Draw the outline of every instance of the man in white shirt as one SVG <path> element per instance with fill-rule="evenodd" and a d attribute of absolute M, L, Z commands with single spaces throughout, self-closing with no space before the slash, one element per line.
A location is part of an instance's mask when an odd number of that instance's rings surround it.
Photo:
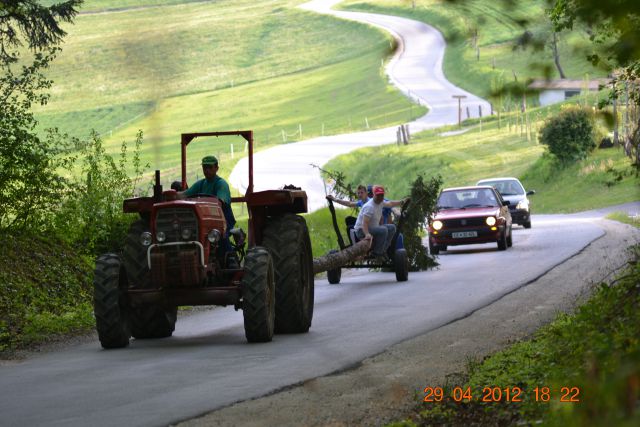
<path fill-rule="evenodd" d="M 403 205 L 404 200 L 392 201 L 384 201 L 385 189 L 381 186 L 377 185 L 372 188 L 373 194 L 373 198 L 366 203 L 359 212 L 354 228 L 356 232 L 356 236 L 361 239 L 373 239 L 372 248 L 372 254 L 376 257 L 384 257 L 387 249 L 390 245 L 396 230 L 395 224 L 386 224 L 380 225 L 380 221 L 383 207 L 391 207 Z"/>

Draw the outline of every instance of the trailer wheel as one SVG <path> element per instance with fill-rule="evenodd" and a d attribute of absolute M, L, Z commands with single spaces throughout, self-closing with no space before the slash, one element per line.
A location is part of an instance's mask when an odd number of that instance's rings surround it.
<path fill-rule="evenodd" d="M 339 266 L 338 268 L 329 270 L 327 272 L 327 279 L 330 284 L 339 284 L 341 280 L 341 269 Z M 328 254 L 337 253 L 340 251 L 333 249 L 328 252 Z"/>
<path fill-rule="evenodd" d="M 139 289 L 148 289 L 152 287 L 147 260 L 147 248 L 140 243 L 140 234 L 151 229 L 147 221 L 140 219 L 132 223 L 129 229 L 125 243 L 123 255 L 123 262 L 127 275 L 129 286 Z M 145 306 L 130 310 L 131 335 L 137 339 L 170 337 L 175 329 L 177 314 L 177 307 Z"/>
<path fill-rule="evenodd" d="M 254 247 L 247 252 L 244 262 L 244 275 L 242 280 L 243 300 L 242 304 L 244 321 L 245 335 L 249 342 L 271 342 L 274 333 L 275 313 L 275 286 L 273 261 L 268 251 L 261 247 Z"/>
<path fill-rule="evenodd" d="M 102 347 L 106 349 L 126 347 L 129 343 L 130 333 L 128 314 L 128 306 L 124 290 L 126 286 L 126 276 L 118 255 L 109 253 L 101 256 L 96 261 L 94 280 L 94 312 L 96 320 L 96 327 Z"/>
<path fill-rule="evenodd" d="M 268 248 L 274 260 L 276 289 L 276 306 L 275 329 L 276 333 L 303 333 L 308 332 L 312 322 L 314 299 L 314 286 L 313 261 L 308 229 L 305 221 L 302 217 L 292 214 L 285 214 L 281 216 L 269 218 L 263 232 L 263 245 Z"/>
<path fill-rule="evenodd" d="M 439 246 L 435 245 L 430 242 L 429 245 L 429 251 L 431 255 L 438 255 L 440 251 L 440 250 Z"/>
<path fill-rule="evenodd" d="M 405 249 L 399 249 L 395 251 L 393 262 L 393 265 L 397 281 L 402 282 L 408 280 L 409 266 L 409 262 L 407 253 Z"/>

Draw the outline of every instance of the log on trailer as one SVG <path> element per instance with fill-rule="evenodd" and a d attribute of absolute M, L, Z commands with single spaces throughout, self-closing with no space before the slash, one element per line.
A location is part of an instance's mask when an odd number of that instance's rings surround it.
<path fill-rule="evenodd" d="M 371 245 L 371 240 L 362 240 L 340 251 L 329 253 L 321 257 L 313 259 L 314 274 L 339 268 L 344 266 L 367 254 Z"/>

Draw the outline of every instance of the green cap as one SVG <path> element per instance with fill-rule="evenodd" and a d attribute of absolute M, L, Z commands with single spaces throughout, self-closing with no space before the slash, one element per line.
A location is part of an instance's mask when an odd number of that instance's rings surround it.
<path fill-rule="evenodd" d="M 218 165 L 218 161 L 216 157 L 214 156 L 207 156 L 202 159 L 202 165 Z"/>

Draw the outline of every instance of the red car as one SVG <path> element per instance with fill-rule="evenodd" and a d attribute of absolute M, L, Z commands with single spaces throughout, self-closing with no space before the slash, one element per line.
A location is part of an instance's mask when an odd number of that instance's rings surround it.
<path fill-rule="evenodd" d="M 437 254 L 441 251 L 447 250 L 447 246 L 496 242 L 499 250 L 505 250 L 512 245 L 512 220 L 509 210 L 509 202 L 504 200 L 494 188 L 489 186 L 475 186 L 471 187 L 448 188 L 441 191 L 437 204 L 437 213 L 430 219 L 428 228 L 429 234 L 429 246 L 432 254 Z"/>

